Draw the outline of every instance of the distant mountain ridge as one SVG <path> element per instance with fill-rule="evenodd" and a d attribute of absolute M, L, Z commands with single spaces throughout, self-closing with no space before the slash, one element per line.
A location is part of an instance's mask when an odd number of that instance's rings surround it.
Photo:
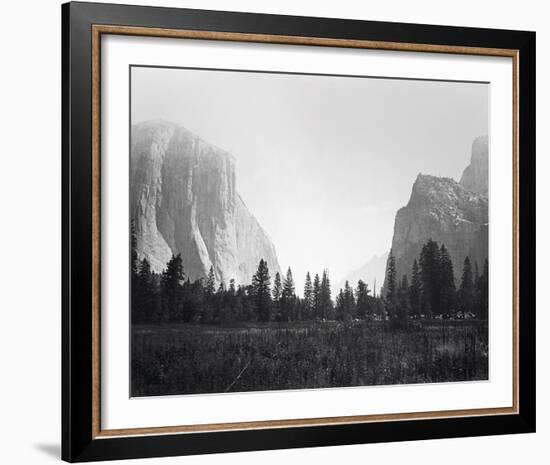
<path fill-rule="evenodd" d="M 488 255 L 488 138 L 484 136 L 476 138 L 472 146 L 471 164 L 464 170 L 460 183 L 448 178 L 419 174 L 412 188 L 411 196 L 407 205 L 398 210 L 395 220 L 392 244 L 392 252 L 395 257 L 397 276 L 410 275 L 413 262 L 419 255 L 423 245 L 429 238 L 445 245 L 450 253 L 455 275 L 455 280 L 458 285 L 464 260 L 467 255 L 473 264 L 477 264 L 481 268 Z"/>
<path fill-rule="evenodd" d="M 131 138 L 130 209 L 136 232 L 138 256 L 149 260 L 154 271 L 162 271 L 172 254 L 181 253 L 186 274 L 192 279 L 205 277 L 212 265 L 217 282 L 228 282 L 232 277 L 239 283 L 249 283 L 262 257 L 266 260 L 272 275 L 280 269 L 275 248 L 267 234 L 246 206 L 236 190 L 235 160 L 229 153 L 204 141 L 183 127 L 164 121 L 149 121 L 132 126 Z"/>
<path fill-rule="evenodd" d="M 350 285 L 355 288 L 359 280 L 363 280 L 369 287 L 372 293 L 375 289 L 377 294 L 378 294 L 384 282 L 385 272 L 388 253 L 386 253 L 375 255 L 359 268 L 351 272 L 337 284 L 337 286 L 332 290 L 336 293 L 339 289 L 343 289 L 346 281 L 349 281 Z"/>

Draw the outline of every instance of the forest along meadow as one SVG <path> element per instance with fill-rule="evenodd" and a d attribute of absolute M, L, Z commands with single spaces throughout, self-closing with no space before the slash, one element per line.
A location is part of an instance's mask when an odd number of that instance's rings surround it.
<path fill-rule="evenodd" d="M 147 259 L 138 260 L 135 231 L 132 226 L 131 242 L 132 314 L 132 397 L 144 396 L 252 391 L 480 380 L 488 379 L 488 261 L 483 262 L 481 269 L 466 256 L 457 289 L 449 251 L 445 245 L 429 239 L 423 246 L 408 275 L 397 277 L 394 257 L 390 250 L 384 286 L 378 294 L 361 280 L 354 284 L 346 282 L 343 289 L 332 291 L 328 270 L 305 274 L 302 297 L 296 294 L 297 285 L 290 267 L 284 276 L 270 274 L 269 264 L 262 258 L 249 284 L 236 284 L 235 279 L 217 284 L 212 268 L 205 279 L 189 280 L 180 254 L 173 255 L 162 273 L 154 273 Z"/>

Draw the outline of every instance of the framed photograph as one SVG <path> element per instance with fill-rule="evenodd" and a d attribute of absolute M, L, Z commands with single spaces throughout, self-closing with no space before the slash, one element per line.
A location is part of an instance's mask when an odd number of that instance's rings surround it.
<path fill-rule="evenodd" d="M 535 431 L 535 32 L 68 2 L 62 7 L 63 79 L 63 459 L 70 462 L 531 432 Z"/>

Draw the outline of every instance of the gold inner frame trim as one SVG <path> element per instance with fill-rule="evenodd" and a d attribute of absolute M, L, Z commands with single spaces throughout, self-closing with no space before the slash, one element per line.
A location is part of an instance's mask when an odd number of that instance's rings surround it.
<path fill-rule="evenodd" d="M 411 420 L 452 418 L 472 416 L 519 414 L 519 217 L 519 50 L 475 47 L 338 39 L 328 38 L 242 33 L 104 25 L 92 25 L 92 34 L 92 339 L 92 437 L 98 438 L 226 431 L 298 427 Z M 101 56 L 101 38 L 103 34 L 154 37 L 263 43 L 402 51 L 508 57 L 512 58 L 513 78 L 512 98 L 513 104 L 513 267 L 513 401 L 512 407 L 418 412 L 408 413 L 365 415 L 224 423 L 183 425 L 103 430 L 101 426 L 101 273 Z"/>

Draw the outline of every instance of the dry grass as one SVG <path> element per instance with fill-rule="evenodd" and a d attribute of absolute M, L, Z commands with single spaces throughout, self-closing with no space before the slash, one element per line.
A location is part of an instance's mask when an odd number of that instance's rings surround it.
<path fill-rule="evenodd" d="M 315 388 L 343 387 L 348 386 L 443 382 L 488 379 L 488 334 L 486 322 L 471 321 L 451 322 L 418 322 L 414 327 L 392 328 L 386 323 L 378 322 L 347 324 L 330 323 L 274 324 L 249 324 L 233 327 L 182 325 L 160 326 L 138 326 L 134 328 L 132 350 L 132 396 L 140 396 Z"/>

